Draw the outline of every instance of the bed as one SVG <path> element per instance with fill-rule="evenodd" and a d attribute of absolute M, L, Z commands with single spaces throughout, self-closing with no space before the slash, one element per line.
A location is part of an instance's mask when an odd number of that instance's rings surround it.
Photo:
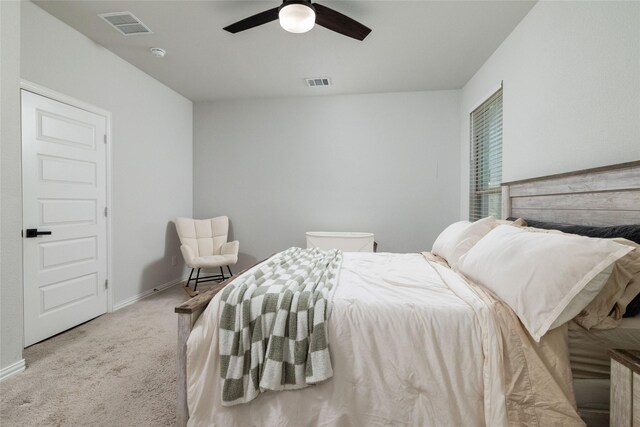
<path fill-rule="evenodd" d="M 622 164 L 509 183 L 503 186 L 503 217 L 519 217 L 559 223 L 598 226 L 640 224 L 640 162 L 630 162 Z M 625 318 L 617 328 L 609 330 L 587 331 L 572 322 L 569 326 L 569 344 L 574 387 L 579 413 L 589 426 L 609 426 L 609 399 L 610 395 L 609 372 L 610 361 L 608 350 L 614 348 L 629 348 L 638 349 L 640 345 L 640 317 Z"/>
<path fill-rule="evenodd" d="M 363 422 L 370 425 L 422 425 L 433 424 L 470 425 L 505 425 L 505 413 L 524 424 L 531 414 L 514 404 L 520 398 L 521 403 L 528 398 L 522 387 L 521 374 L 512 365 L 510 373 L 500 365 L 505 350 L 494 340 L 506 329 L 522 344 L 527 341 L 511 329 L 496 324 L 496 320 L 485 312 L 487 306 L 501 304 L 471 290 L 443 266 L 418 254 L 403 256 L 392 254 L 345 254 L 343 268 L 334 298 L 332 318 L 341 320 L 328 325 L 335 373 L 331 379 L 296 392 L 269 392 L 244 405 L 220 406 L 220 388 L 217 384 L 216 345 L 194 353 L 194 341 L 205 336 L 216 343 L 216 303 L 205 314 L 214 323 L 196 322 L 209 303 L 228 282 L 224 282 L 175 309 L 178 314 L 178 425 L 185 425 L 189 419 L 187 386 L 190 390 L 191 424 L 251 425 L 266 416 L 265 424 L 298 425 L 302 423 L 318 425 L 357 425 Z M 590 225 L 613 225 L 639 222 L 640 161 L 613 166 L 505 184 L 503 188 L 503 215 Z M 540 368 L 538 377 L 527 380 L 545 385 L 544 392 L 532 397 L 534 405 L 550 406 L 550 423 L 560 425 L 583 425 L 573 408 L 575 404 L 570 372 L 560 363 L 548 363 L 555 358 L 569 358 L 561 353 L 566 344 L 567 326 L 552 331 L 520 357 L 531 359 L 532 368 Z M 366 323 L 364 310 L 375 306 L 389 321 Z M 364 339 L 355 332 L 371 327 L 377 331 Z M 359 412 L 350 418 L 348 410 L 339 410 L 345 406 L 356 406 Z M 597 408 L 594 423 L 602 420 L 603 408 Z M 380 374 L 379 366 L 385 366 L 390 374 Z M 414 347 L 421 343 L 412 353 L 398 350 Z M 420 288 L 418 283 L 430 283 L 430 289 Z M 469 334 L 455 335 L 460 330 L 474 331 Z M 388 292 L 389 283 L 396 287 L 393 293 Z M 206 381 L 193 378 L 197 376 L 209 377 Z M 396 326 L 385 331 L 384 324 Z M 365 351 L 366 357 L 353 357 Z M 595 395 L 587 390 L 589 399 Z M 605 372 L 600 379 L 606 381 Z"/>

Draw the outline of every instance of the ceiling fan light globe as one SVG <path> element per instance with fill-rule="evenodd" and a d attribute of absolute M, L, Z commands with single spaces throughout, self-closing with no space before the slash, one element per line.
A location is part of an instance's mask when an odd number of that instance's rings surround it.
<path fill-rule="evenodd" d="M 281 8 L 279 12 L 279 22 L 282 28 L 287 31 L 293 33 L 303 33 L 313 29 L 315 22 L 315 11 L 310 7 L 303 4 L 296 3 L 294 4 L 287 5 Z"/>

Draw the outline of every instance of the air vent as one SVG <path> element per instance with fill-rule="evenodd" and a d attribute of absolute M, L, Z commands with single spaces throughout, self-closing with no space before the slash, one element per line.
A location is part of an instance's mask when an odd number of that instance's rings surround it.
<path fill-rule="evenodd" d="M 324 77 L 326 78 L 307 78 L 305 79 L 307 86 L 311 87 L 326 86 L 330 86 L 331 84 L 331 80 L 332 79 Z"/>
<path fill-rule="evenodd" d="M 104 20 L 122 34 L 126 36 L 148 34 L 152 34 L 152 31 L 143 23 L 130 12 L 117 12 L 113 13 L 109 13 L 99 14 L 98 16 Z"/>

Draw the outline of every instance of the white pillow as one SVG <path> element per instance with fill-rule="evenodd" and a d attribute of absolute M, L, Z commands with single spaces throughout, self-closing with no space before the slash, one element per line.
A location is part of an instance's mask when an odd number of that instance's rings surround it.
<path fill-rule="evenodd" d="M 554 325 L 559 326 L 556 320 L 563 322 L 573 317 L 570 313 L 563 312 L 570 305 L 570 311 L 580 311 L 591 301 L 592 297 L 582 298 L 577 295 L 588 285 L 587 293 L 595 297 L 605 284 L 606 278 L 599 285 L 589 284 L 599 273 L 633 248 L 605 239 L 590 238 L 576 235 L 537 233 L 502 224 L 491 231 L 460 259 L 458 269 L 464 275 L 492 291 L 512 308 L 536 342 Z"/>
<path fill-rule="evenodd" d="M 492 217 L 487 217 L 472 223 L 466 221 L 462 221 L 454 223 L 447 227 L 438 237 L 434 243 L 432 249 L 432 253 L 440 256 L 446 260 L 451 267 L 456 266 L 460 257 L 466 253 L 471 247 L 496 226 L 496 220 Z"/>
<path fill-rule="evenodd" d="M 592 278 L 578 293 L 569 303 L 551 325 L 548 330 L 551 330 L 564 324 L 576 317 L 585 307 L 590 304 L 601 291 L 611 275 L 616 262 L 614 261 L 606 267 Z"/>
<path fill-rule="evenodd" d="M 448 256 L 453 252 L 458 242 L 458 236 L 472 223 L 468 221 L 460 221 L 452 224 L 445 228 L 439 235 L 433 244 L 431 252 L 434 254 L 438 255 L 447 260 Z"/>

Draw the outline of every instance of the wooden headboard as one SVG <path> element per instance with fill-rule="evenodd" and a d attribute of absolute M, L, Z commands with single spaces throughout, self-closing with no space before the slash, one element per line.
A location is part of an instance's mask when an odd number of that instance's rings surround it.
<path fill-rule="evenodd" d="M 599 226 L 611 225 L 640 224 L 640 160 L 621 164 L 504 183 L 502 185 L 502 218 L 513 217 L 560 223 Z"/>

